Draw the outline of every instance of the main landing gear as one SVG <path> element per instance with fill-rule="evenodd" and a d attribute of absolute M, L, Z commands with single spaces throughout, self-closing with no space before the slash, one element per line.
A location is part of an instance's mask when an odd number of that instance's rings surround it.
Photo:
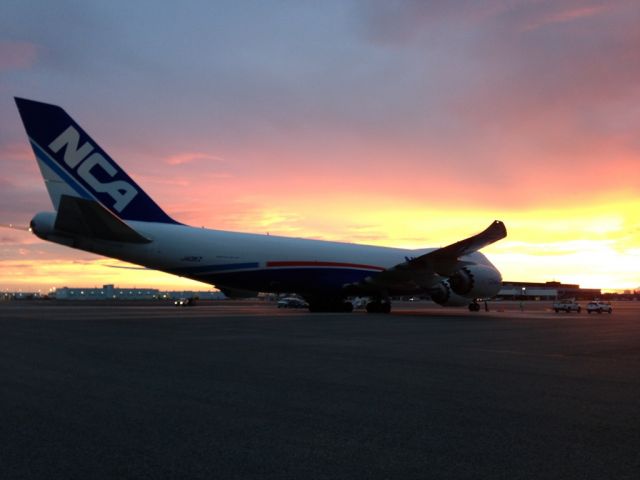
<path fill-rule="evenodd" d="M 480 311 L 480 304 L 476 301 L 475 300 L 471 303 L 470 303 L 468 307 L 469 311 L 473 312 L 477 312 Z"/>
<path fill-rule="evenodd" d="M 353 311 L 353 303 L 339 299 L 332 300 L 332 299 L 313 299 L 308 301 L 309 305 L 309 311 L 314 313 L 317 312 L 344 312 L 348 313 Z"/>
<path fill-rule="evenodd" d="M 383 313 L 387 314 L 391 312 L 391 303 L 388 301 L 375 300 L 370 302 L 366 305 L 366 309 L 367 313 Z"/>

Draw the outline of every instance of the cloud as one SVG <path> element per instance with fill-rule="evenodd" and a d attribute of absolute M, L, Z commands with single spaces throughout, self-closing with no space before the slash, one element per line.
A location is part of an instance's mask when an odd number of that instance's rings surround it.
<path fill-rule="evenodd" d="M 634 1 L 551 0 L 527 1 L 370 0 L 366 1 L 289 2 L 276 9 L 268 3 L 199 2 L 191 8 L 158 5 L 149 1 L 102 4 L 62 0 L 58 2 L 9 0 L 3 8 L 0 67 L 13 69 L 0 79 L 0 222 L 26 223 L 35 212 L 52 208 L 11 98 L 20 95 L 60 104 L 81 123 L 112 156 L 167 212 L 188 223 L 248 231 L 266 230 L 305 236 L 420 246 L 443 240 L 427 227 L 446 224 L 454 241 L 461 226 L 509 215 L 531 217 L 534 209 L 547 206 L 571 218 L 570 206 L 637 198 L 640 112 L 640 6 Z M 514 233 L 530 237 L 533 228 Z M 538 228 L 549 219 L 537 216 Z M 461 220 L 461 208 L 472 212 Z"/>
<path fill-rule="evenodd" d="M 27 165 L 26 160 L 33 160 L 33 152 L 29 146 L 25 138 L 25 142 L 5 144 L 0 145 L 0 158 L 3 161 L 9 161 L 16 162 L 16 167 L 19 161 Z M 32 166 L 32 163 L 28 164 Z"/>
<path fill-rule="evenodd" d="M 182 152 L 184 153 L 175 154 L 170 156 L 165 159 L 165 163 L 172 166 L 204 161 L 213 161 L 220 162 L 224 161 L 222 158 L 209 154 L 201 152 Z"/>
<path fill-rule="evenodd" d="M 425 81 L 431 89 L 428 98 L 439 98 L 433 107 L 438 113 L 437 117 L 423 116 L 418 123 L 399 123 L 410 133 L 402 137 L 417 151 L 428 152 L 421 168 L 418 158 L 401 162 L 418 174 L 427 165 L 434 167 L 433 175 L 439 177 L 438 185 L 460 185 L 451 189 L 450 199 L 464 192 L 481 202 L 502 193 L 513 204 L 525 205 L 537 202 L 552 202 L 558 197 L 567 195 L 575 202 L 587 195 L 579 189 L 591 184 L 596 192 L 638 189 L 638 176 L 632 173 L 638 157 L 637 125 L 640 120 L 640 91 L 636 86 L 640 73 L 640 7 L 635 2 L 581 2 L 568 0 L 559 2 L 464 2 L 460 4 L 448 2 L 384 2 L 362 17 L 370 34 L 380 31 L 383 38 L 391 36 L 388 45 L 411 56 L 423 68 Z M 417 108 L 422 105 L 420 89 L 413 91 Z M 477 172 L 465 180 L 463 172 Z M 399 41 L 390 32 L 401 32 Z"/>
<path fill-rule="evenodd" d="M 10 224 L 27 225 L 35 213 L 52 208 L 51 203 L 40 175 L 33 178 L 31 185 L 23 183 L 21 178 L 0 179 L 0 224 Z"/>
<path fill-rule="evenodd" d="M 35 44 L 27 42 L 4 41 L 0 41 L 0 73 L 15 70 L 21 70 L 30 68 L 35 64 L 38 58 L 38 48 Z"/>
<path fill-rule="evenodd" d="M 7 236 L 0 236 L 0 244 L 14 244 L 18 243 L 17 239 L 15 237 Z"/>
<path fill-rule="evenodd" d="M 585 6 L 577 6 L 550 13 L 545 13 L 542 19 L 533 22 L 523 28 L 524 31 L 537 29 L 547 25 L 559 23 L 566 23 L 594 16 L 600 14 L 605 11 L 606 7 L 605 5 L 587 5 Z M 561 3 L 559 8 L 562 8 Z"/>

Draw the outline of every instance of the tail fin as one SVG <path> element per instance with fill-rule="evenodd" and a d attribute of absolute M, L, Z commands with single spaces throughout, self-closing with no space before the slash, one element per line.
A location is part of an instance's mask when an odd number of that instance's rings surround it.
<path fill-rule="evenodd" d="M 15 97 L 15 100 L 55 209 L 59 209 L 61 197 L 65 195 L 96 201 L 122 220 L 130 220 L 167 223 L 177 223 L 162 210 L 68 114 L 58 106 Z"/>

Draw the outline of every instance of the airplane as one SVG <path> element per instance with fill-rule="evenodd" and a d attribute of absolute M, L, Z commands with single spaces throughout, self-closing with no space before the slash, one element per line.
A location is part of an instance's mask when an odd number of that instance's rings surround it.
<path fill-rule="evenodd" d="M 311 312 L 353 311 L 353 305 L 347 299 L 357 296 L 369 298 L 365 311 L 372 313 L 390 313 L 392 296 L 429 295 L 433 301 L 444 306 L 468 306 L 471 311 L 479 310 L 477 299 L 495 296 L 501 287 L 502 277 L 497 268 L 478 250 L 507 236 L 505 224 L 497 220 L 482 232 L 441 248 L 406 249 L 196 228 L 176 221 L 158 206 L 60 106 L 15 97 L 16 104 L 55 211 L 38 212 L 30 222 L 30 231 L 42 239 L 63 245 L 214 285 L 229 297 L 256 296 L 257 292 L 274 293 L 297 293 L 307 301 Z"/>

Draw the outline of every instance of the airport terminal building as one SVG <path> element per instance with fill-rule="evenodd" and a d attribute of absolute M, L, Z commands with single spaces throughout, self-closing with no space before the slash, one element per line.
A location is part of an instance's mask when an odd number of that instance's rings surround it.
<path fill-rule="evenodd" d="M 541 283 L 527 282 L 517 282 L 505 281 L 497 297 L 507 300 L 552 300 L 570 298 L 582 300 L 590 300 L 600 298 L 601 294 L 601 289 L 590 289 L 582 288 L 576 284 L 565 284 L 555 281 Z"/>
<path fill-rule="evenodd" d="M 59 300 L 166 300 L 170 300 L 180 298 L 188 298 L 197 297 L 202 300 L 214 300 L 226 298 L 220 291 L 161 291 L 157 289 L 140 288 L 116 288 L 112 283 L 99 288 L 74 288 L 64 287 L 56 289 L 54 297 Z"/>
<path fill-rule="evenodd" d="M 111 283 L 98 288 L 79 288 L 61 287 L 45 296 L 61 300 L 174 300 L 180 298 L 191 298 L 196 297 L 202 300 L 218 300 L 226 298 L 222 292 L 214 290 L 208 291 L 162 291 L 157 289 L 143 288 L 117 288 Z M 601 289 L 585 289 L 576 284 L 564 284 L 560 282 L 553 281 L 542 283 L 505 281 L 497 297 L 504 300 L 552 300 L 570 298 L 578 300 L 589 300 L 602 298 Z M 0 296 L 0 300 L 24 300 L 42 298 L 41 293 L 5 292 Z"/>

